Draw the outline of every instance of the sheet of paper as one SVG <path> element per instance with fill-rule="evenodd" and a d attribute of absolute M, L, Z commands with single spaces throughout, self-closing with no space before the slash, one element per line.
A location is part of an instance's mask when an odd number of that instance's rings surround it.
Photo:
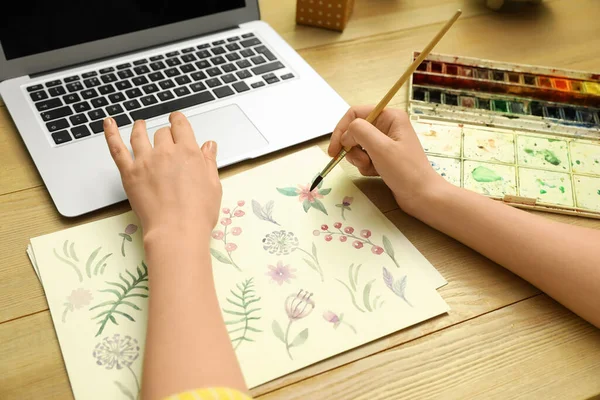
<path fill-rule="evenodd" d="M 212 235 L 211 248 L 216 287 L 225 320 L 248 385 L 254 387 L 334 355 L 446 312 L 449 308 L 434 289 L 446 283 L 440 274 L 338 168 L 329 175 L 317 192 L 307 192 L 313 171 L 318 171 L 329 159 L 319 148 L 311 148 L 223 181 L 224 193 L 220 220 Z M 149 291 L 142 242 L 138 219 L 130 212 L 118 216 L 32 239 L 32 261 L 39 269 L 74 394 L 77 399 L 134 399 L 139 391 Z"/>

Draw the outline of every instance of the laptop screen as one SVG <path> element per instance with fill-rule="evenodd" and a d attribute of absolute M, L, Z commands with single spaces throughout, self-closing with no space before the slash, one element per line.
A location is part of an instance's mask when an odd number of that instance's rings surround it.
<path fill-rule="evenodd" d="M 245 0 L 103 0 L 96 2 L 76 0 L 42 0 L 28 1 L 18 0 L 11 3 L 11 13 L 0 13 L 0 41 L 7 60 L 14 59 L 125 34 L 148 29 L 245 7 Z"/>

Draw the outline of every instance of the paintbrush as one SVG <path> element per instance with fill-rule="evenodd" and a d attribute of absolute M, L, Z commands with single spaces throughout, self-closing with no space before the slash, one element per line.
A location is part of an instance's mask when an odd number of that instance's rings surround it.
<path fill-rule="evenodd" d="M 414 61 L 383 98 L 369 114 L 365 120 L 372 124 L 379 115 L 402 86 L 409 78 L 421 63 L 428 55 L 459 17 L 463 12 L 459 9 L 452 18 L 448 21 Z M 351 149 L 343 148 L 326 166 L 315 179 L 310 187 L 310 191 L 314 190 L 331 171 L 345 156 Z"/>

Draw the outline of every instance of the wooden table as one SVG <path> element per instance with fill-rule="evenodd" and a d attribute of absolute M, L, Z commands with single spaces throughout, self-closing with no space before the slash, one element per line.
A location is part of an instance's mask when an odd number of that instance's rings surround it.
<path fill-rule="evenodd" d="M 346 163 L 343 168 L 380 209 L 394 222 L 450 283 L 439 291 L 452 308 L 448 314 L 399 332 L 261 387 L 252 392 L 261 399 L 292 399 L 491 398 L 587 398 L 600 395 L 600 331 L 576 316 L 531 285 L 478 254 L 400 211 L 386 187 L 376 180 L 364 180 Z M 463 8 L 463 16 L 436 48 L 437 52 L 515 62 L 598 71 L 600 64 L 600 2 L 593 0 L 547 0 L 543 8 L 515 14 L 494 14 L 477 1 L 433 0 L 358 0 L 348 28 L 342 33 L 295 25 L 295 0 L 261 0 L 262 18 L 273 26 L 350 104 L 376 103 L 409 63 L 411 50 L 420 50 L 459 6 Z M 57 213 L 4 105 L 0 107 L 0 364 L 0 399 L 70 399 L 72 395 L 44 294 L 24 251 L 30 238 L 127 211 L 130 205 L 122 203 L 84 217 L 66 220 Z M 315 144 L 325 148 L 329 139 L 323 139 L 224 170 L 222 176 L 227 176 Z M 547 218 L 577 225 L 600 228 L 600 221 L 545 214 Z M 405 107 L 405 91 L 392 101 L 391 107 Z"/>

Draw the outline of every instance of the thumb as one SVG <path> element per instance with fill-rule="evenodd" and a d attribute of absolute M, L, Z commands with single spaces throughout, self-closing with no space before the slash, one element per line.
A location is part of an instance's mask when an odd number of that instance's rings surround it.
<path fill-rule="evenodd" d="M 218 171 L 216 157 L 217 159 L 217 143 L 213 141 L 208 141 L 203 144 L 201 148 L 203 154 L 205 159 L 205 162 L 211 176 L 218 176 Z"/>
<path fill-rule="evenodd" d="M 370 123 L 363 119 L 357 118 L 350 123 L 347 130 L 341 137 L 341 143 L 346 149 L 357 146 L 360 146 L 368 152 L 373 152 L 384 148 L 390 144 L 393 140 Z"/>

